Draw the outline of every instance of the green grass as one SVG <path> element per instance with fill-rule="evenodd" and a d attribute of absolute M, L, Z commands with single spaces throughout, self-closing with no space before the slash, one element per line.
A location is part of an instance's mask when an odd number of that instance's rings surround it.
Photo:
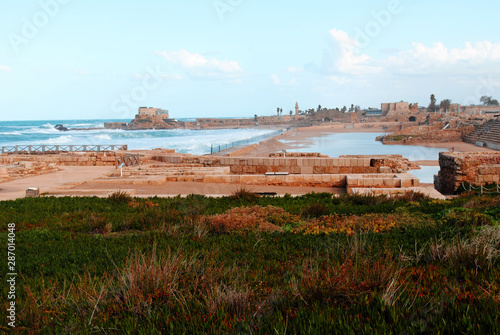
<path fill-rule="evenodd" d="M 0 202 L 0 246 L 6 251 L 8 234 L 7 223 L 16 222 L 17 317 L 15 329 L 9 328 L 4 320 L 0 325 L 0 331 L 14 333 L 148 334 L 223 333 L 277 334 L 371 333 L 500 333 L 500 271 L 499 267 L 500 233 L 498 210 L 500 197 L 465 195 L 447 201 L 433 200 L 416 195 L 405 195 L 398 198 L 318 194 L 284 198 L 256 197 L 242 191 L 230 197 L 215 199 L 194 195 L 188 197 L 136 199 L 118 193 L 108 198 L 33 198 Z M 7 284 L 0 285 L 3 301 L 0 318 L 7 320 Z M 368 224 L 373 217 L 374 228 Z"/>

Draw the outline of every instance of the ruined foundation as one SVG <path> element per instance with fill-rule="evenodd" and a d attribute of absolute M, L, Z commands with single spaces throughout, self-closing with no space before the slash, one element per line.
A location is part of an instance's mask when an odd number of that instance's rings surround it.
<path fill-rule="evenodd" d="M 459 153 L 449 152 L 442 152 L 439 156 L 439 161 L 440 169 L 439 173 L 435 178 L 435 188 L 440 192 L 444 194 L 454 194 L 462 184 L 471 184 L 476 186 L 490 184 L 498 184 L 500 181 L 500 152 Z"/>

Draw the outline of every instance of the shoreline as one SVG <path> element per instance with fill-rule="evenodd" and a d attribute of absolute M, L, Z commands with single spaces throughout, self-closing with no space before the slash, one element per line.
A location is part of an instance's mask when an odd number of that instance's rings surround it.
<path fill-rule="evenodd" d="M 253 148 L 241 155 L 244 157 L 253 157 L 266 156 L 270 153 L 280 152 L 284 150 L 288 150 L 313 145 L 314 139 L 331 134 L 340 133 L 388 133 L 381 125 L 376 126 L 370 123 L 370 127 L 361 127 L 366 124 L 355 124 L 353 128 L 345 128 L 344 124 L 334 125 L 326 125 L 297 128 L 259 143 Z M 473 144 L 462 142 L 438 142 L 436 143 L 423 143 L 407 144 L 407 146 L 419 147 L 438 148 L 448 149 L 449 151 L 464 152 L 496 152 L 497 150 L 484 147 L 479 147 Z M 438 166 L 438 160 L 418 160 L 414 162 L 420 162 L 422 166 Z M 286 143 L 280 142 L 285 140 Z"/>
<path fill-rule="evenodd" d="M 264 186 L 248 186 L 237 184 L 211 184 L 180 182 L 168 182 L 163 185 L 154 186 L 150 185 L 133 185 L 125 183 L 100 184 L 92 183 L 96 179 L 116 171 L 114 167 L 85 166 L 66 166 L 61 171 L 0 183 L 0 200 L 9 200 L 24 197 L 26 189 L 30 187 L 39 187 L 41 192 L 49 195 L 58 196 L 69 195 L 102 196 L 110 190 L 117 191 L 121 190 L 133 192 L 133 196 L 170 196 L 196 193 L 213 196 L 230 194 L 239 188 L 246 187 L 255 192 L 267 192 L 274 191 L 280 194 L 304 194 L 312 192 L 320 192 L 343 193 L 343 191 L 335 188 L 312 187 Z M 386 133 L 388 129 L 370 124 L 355 124 L 347 128 L 345 124 L 315 126 L 295 128 L 251 146 L 242 146 L 214 155 L 215 156 L 224 155 L 233 151 L 239 151 L 243 148 L 249 148 L 248 152 L 242 152 L 241 157 L 269 157 L 269 154 L 312 144 L 316 138 L 336 133 Z M 458 152 L 495 152 L 496 150 L 476 146 L 472 144 L 461 142 L 433 143 L 411 144 L 413 146 L 453 149 Z M 439 166 L 438 160 L 418 160 L 414 161 L 420 166 Z M 154 154 L 155 150 L 129 150 L 133 152 L 149 155 Z M 431 187 L 431 183 L 421 185 Z"/>

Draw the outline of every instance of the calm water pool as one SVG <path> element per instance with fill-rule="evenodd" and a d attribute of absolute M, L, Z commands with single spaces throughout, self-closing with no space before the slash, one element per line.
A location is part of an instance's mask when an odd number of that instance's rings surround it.
<path fill-rule="evenodd" d="M 448 148 L 431 148 L 419 146 L 393 145 L 384 145 L 380 142 L 374 139 L 378 136 L 383 135 L 383 133 L 335 133 L 319 137 L 309 138 L 310 144 L 301 145 L 297 142 L 293 141 L 280 141 L 296 147 L 286 151 L 293 152 L 317 152 L 333 157 L 337 157 L 341 155 L 377 155 L 398 154 L 410 160 L 438 160 L 439 156 L 439 152 L 448 151 Z M 420 170 L 413 170 L 409 172 L 419 178 L 422 183 L 433 183 L 433 175 L 437 174 L 439 170 L 438 166 L 425 166 Z"/>

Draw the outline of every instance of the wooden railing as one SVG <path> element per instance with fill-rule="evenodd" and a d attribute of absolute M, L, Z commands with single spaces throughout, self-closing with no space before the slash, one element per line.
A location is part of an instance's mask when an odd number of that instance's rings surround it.
<path fill-rule="evenodd" d="M 139 165 L 140 163 L 140 155 L 138 154 L 128 154 L 126 155 L 121 157 L 117 157 L 115 163 L 116 168 L 117 168 L 123 165 L 124 166 L 132 166 Z"/>
<path fill-rule="evenodd" d="M 125 145 L 18 145 L 14 146 L 1 146 L 1 153 L 24 154 L 49 154 L 69 152 L 100 152 L 120 150 L 127 150 L 129 146 Z"/>

